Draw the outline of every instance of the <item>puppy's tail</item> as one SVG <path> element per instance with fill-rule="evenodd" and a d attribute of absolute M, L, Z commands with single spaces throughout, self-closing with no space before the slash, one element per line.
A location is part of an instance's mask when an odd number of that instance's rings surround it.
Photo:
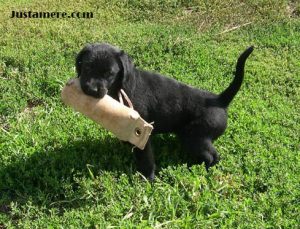
<path fill-rule="evenodd" d="M 238 59 L 236 66 L 236 70 L 234 79 L 233 80 L 227 89 L 226 89 L 219 95 L 218 100 L 219 104 L 223 107 L 228 107 L 228 106 L 235 96 L 239 90 L 243 81 L 244 75 L 244 69 L 245 63 L 247 59 L 252 52 L 254 48 L 255 47 L 251 46 L 242 53 Z"/>

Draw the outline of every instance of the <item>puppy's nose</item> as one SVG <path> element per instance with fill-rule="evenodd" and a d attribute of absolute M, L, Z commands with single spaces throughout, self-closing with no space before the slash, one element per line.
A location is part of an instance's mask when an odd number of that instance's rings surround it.
<path fill-rule="evenodd" d="M 102 87 L 101 83 L 93 79 L 89 80 L 91 81 L 86 82 L 86 85 L 91 93 L 99 93 L 101 87 Z"/>
<path fill-rule="evenodd" d="M 96 84 L 89 84 L 88 87 L 89 85 L 89 90 L 93 93 L 98 93 L 100 89 Z"/>
<path fill-rule="evenodd" d="M 102 84 L 95 82 L 92 81 L 92 82 L 87 83 L 87 87 L 86 94 L 90 95 L 96 98 L 102 98 L 106 93 L 107 95 L 107 91 L 108 91 Z"/>
<path fill-rule="evenodd" d="M 92 94 L 99 98 L 103 97 L 107 92 L 107 89 L 100 87 L 96 86 L 94 87 L 90 87 L 89 89 L 91 93 Z"/>

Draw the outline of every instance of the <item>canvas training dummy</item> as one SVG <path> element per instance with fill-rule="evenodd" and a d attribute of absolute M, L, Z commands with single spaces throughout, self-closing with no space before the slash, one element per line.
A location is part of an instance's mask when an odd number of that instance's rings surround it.
<path fill-rule="evenodd" d="M 144 149 L 145 146 L 154 127 L 141 118 L 138 112 L 133 109 L 126 106 L 114 99 L 108 95 L 106 95 L 102 98 L 98 99 L 87 95 L 81 90 L 79 78 L 74 78 L 69 80 L 62 90 L 61 96 L 64 103 L 72 108 L 77 111 L 83 114 L 94 121 L 113 133 L 117 138 L 123 141 L 127 141 L 131 143 L 140 149 Z"/>

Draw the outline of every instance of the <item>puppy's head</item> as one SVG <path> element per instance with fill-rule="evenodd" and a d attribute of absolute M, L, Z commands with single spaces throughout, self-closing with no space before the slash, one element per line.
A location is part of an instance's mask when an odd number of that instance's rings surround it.
<path fill-rule="evenodd" d="M 133 65 L 130 57 L 121 50 L 113 46 L 104 43 L 100 44 L 96 43 L 97 44 L 88 44 L 81 50 L 77 56 L 76 61 L 76 69 L 78 76 L 80 79 L 81 87 L 84 93 L 97 98 L 101 98 L 111 90 L 118 90 L 122 87 L 122 83 L 125 82 L 132 73 L 133 69 Z"/>

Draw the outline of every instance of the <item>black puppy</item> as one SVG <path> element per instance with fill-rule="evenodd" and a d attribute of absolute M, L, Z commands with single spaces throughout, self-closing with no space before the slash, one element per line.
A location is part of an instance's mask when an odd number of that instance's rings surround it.
<path fill-rule="evenodd" d="M 131 58 L 124 51 L 105 43 L 97 44 L 89 44 L 81 50 L 76 59 L 76 68 L 81 84 L 82 90 L 88 95 L 98 98 L 100 98 L 107 94 L 118 100 L 118 94 L 121 88 L 124 90 L 132 102 L 133 106 L 146 121 L 150 122 L 154 122 L 154 134 L 161 133 L 176 133 L 181 140 L 183 146 L 192 157 L 195 163 L 205 163 L 207 169 L 216 164 L 219 160 L 219 156 L 212 143 L 216 139 L 225 132 L 227 124 L 227 107 L 239 90 L 243 80 L 244 74 L 244 66 L 246 60 L 253 50 L 252 46 L 242 53 L 237 62 L 235 76 L 232 82 L 227 89 L 218 95 L 188 86 L 173 79 L 162 76 L 156 73 L 140 70 L 134 66 Z M 137 168 L 142 174 L 150 180 L 154 178 L 155 164 L 150 140 L 143 151 L 136 149 L 135 153 L 137 161 Z"/>

